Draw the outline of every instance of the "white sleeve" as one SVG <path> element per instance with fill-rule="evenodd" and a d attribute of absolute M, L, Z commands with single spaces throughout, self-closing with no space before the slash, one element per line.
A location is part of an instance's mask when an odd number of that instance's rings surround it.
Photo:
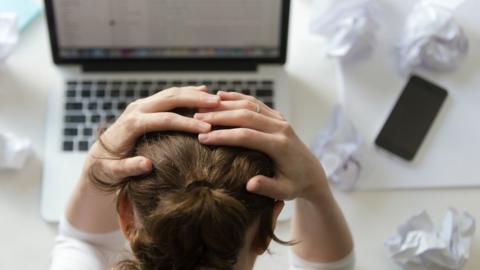
<path fill-rule="evenodd" d="M 298 256 L 290 249 L 289 253 L 290 261 L 290 270 L 353 270 L 355 262 L 355 256 L 353 250 L 349 255 L 344 258 L 339 260 L 340 261 L 326 263 L 310 262 L 303 259 Z"/>
<path fill-rule="evenodd" d="M 93 234 L 83 232 L 75 228 L 64 218 L 60 221 L 59 230 L 59 235 L 56 237 L 54 247 L 51 256 L 51 261 L 50 270 L 102 270 L 109 269 L 114 266 L 120 261 L 126 259 L 131 258 L 131 253 L 120 231 L 103 234 Z"/>

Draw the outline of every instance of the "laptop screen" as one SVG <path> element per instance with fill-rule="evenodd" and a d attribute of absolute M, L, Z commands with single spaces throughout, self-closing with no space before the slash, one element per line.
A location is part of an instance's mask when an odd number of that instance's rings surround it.
<path fill-rule="evenodd" d="M 286 45 L 285 21 L 289 21 L 285 16 L 285 5 L 290 1 L 274 0 L 75 0 L 50 0 L 49 14 L 50 32 L 54 31 L 53 35 L 54 53 L 57 59 L 73 62 L 85 60 L 160 59 L 276 59 L 283 58 Z"/>

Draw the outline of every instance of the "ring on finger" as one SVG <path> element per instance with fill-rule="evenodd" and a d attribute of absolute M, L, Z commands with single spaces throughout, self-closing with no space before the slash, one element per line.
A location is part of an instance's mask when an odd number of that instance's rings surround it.
<path fill-rule="evenodd" d="M 261 113 L 261 107 L 259 103 L 258 102 L 254 103 L 256 104 L 256 113 Z"/>

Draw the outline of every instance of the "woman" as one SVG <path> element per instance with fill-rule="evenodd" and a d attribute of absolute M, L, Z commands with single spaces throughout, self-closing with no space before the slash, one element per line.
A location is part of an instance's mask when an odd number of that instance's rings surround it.
<path fill-rule="evenodd" d="M 292 225 L 292 269 L 351 269 L 353 264 L 353 243 L 347 224 L 329 189 L 322 167 L 280 114 L 252 97 L 232 92 L 220 92 L 216 95 L 209 95 L 205 86 L 168 89 L 132 103 L 113 125 L 105 131 L 89 152 L 82 174 L 68 205 L 53 252 L 52 269 L 211 269 L 252 269 L 257 256 L 265 252 L 271 238 L 277 240 L 273 233 L 275 223 L 285 200 L 296 199 Z M 193 118 L 172 112 L 175 108 L 195 108 L 199 111 Z M 119 228 L 132 249 L 126 248 Z M 212 130 L 212 126 L 230 127 Z"/>

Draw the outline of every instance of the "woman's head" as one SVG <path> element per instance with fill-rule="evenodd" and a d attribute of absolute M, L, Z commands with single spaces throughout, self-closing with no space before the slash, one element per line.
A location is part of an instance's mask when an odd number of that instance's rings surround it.
<path fill-rule="evenodd" d="M 251 193 L 245 190 L 247 181 L 256 175 L 274 176 L 274 165 L 270 158 L 259 152 L 233 147 L 212 147 L 199 144 L 196 136 L 182 133 L 165 132 L 148 134 L 139 140 L 133 155 L 144 156 L 152 161 L 154 170 L 150 174 L 122 180 L 117 185 L 113 186 L 97 181 L 97 186 L 118 190 L 118 208 L 123 231 L 129 239 L 136 261 L 125 262 L 120 265 L 119 269 L 165 269 L 169 270 L 198 269 L 233 269 L 242 251 L 262 253 L 266 249 L 271 238 L 275 238 L 273 234 L 273 225 L 279 210 L 273 199 Z"/>

